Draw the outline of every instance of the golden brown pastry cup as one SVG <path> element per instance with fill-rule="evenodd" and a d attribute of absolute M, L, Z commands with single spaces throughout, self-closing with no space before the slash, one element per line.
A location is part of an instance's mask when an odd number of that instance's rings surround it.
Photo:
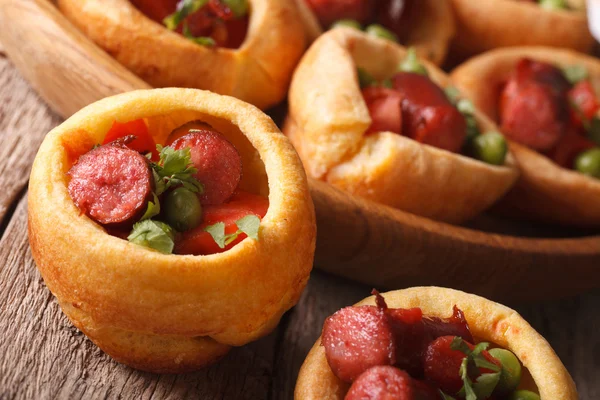
<path fill-rule="evenodd" d="M 418 9 L 415 13 L 416 20 L 411 21 L 412 29 L 407 37 L 402 39 L 403 44 L 407 47 L 414 47 L 420 57 L 425 58 L 437 65 L 441 65 L 445 58 L 448 51 L 449 44 L 455 33 L 455 22 L 451 5 L 448 1 L 430 0 L 413 0 Z M 314 41 L 319 36 L 323 33 L 323 27 L 320 26 L 319 22 L 305 0 L 296 0 L 300 12 L 301 18 L 310 41 Z"/>
<path fill-rule="evenodd" d="M 521 177 L 515 186 L 501 203 L 500 208 L 519 216 L 567 225 L 584 226 L 600 226 L 600 181 L 586 176 L 573 170 L 562 168 L 547 157 L 516 143 L 511 143 L 510 148 L 517 160 L 521 170 Z M 582 65 L 588 70 L 590 79 L 594 87 L 600 87 L 600 61 L 592 57 L 568 50 L 543 47 L 516 47 L 490 51 L 474 58 L 456 68 L 451 75 L 451 79 L 467 98 L 471 99 L 482 112 L 495 121 L 499 121 L 498 106 L 502 86 L 510 76 L 518 60 L 525 57 L 559 66 Z"/>
<path fill-rule="evenodd" d="M 136 368 L 156 372 L 180 372 L 199 368 L 224 355 L 230 347 L 243 345 L 266 334 L 275 327 L 283 313 L 296 303 L 309 277 L 315 246 L 315 217 L 306 177 L 299 159 L 292 146 L 271 120 L 256 108 L 237 99 L 195 89 L 157 89 L 132 92 L 105 99 L 83 109 L 47 135 L 34 161 L 29 188 L 29 235 L 33 256 L 46 283 L 71 321 L 102 349 L 116 360 Z M 156 141 L 162 144 L 172 129 L 188 121 L 201 120 L 210 124 L 226 136 L 241 153 L 244 174 L 239 187 L 253 193 L 268 196 L 270 205 L 261 225 L 258 242 L 247 238 L 226 252 L 207 256 L 166 255 L 110 235 L 99 225 L 80 212 L 67 193 L 68 170 L 78 157 L 89 150 L 93 144 L 101 142 L 114 121 L 125 122 L 145 118 Z"/>
<path fill-rule="evenodd" d="M 285 96 L 293 70 L 305 49 L 305 37 L 296 6 L 292 0 L 249 0 L 251 9 L 249 29 L 245 40 L 239 49 L 209 48 L 196 44 L 147 17 L 133 6 L 128 0 L 57 0 L 58 6 L 65 16 L 95 42 L 130 70 L 155 87 L 186 87 L 203 89 L 236 97 L 264 109 L 280 102 Z"/>
<path fill-rule="evenodd" d="M 508 190 L 516 180 L 518 172 L 510 153 L 504 166 L 493 166 L 462 155 L 421 144 L 409 138 L 389 132 L 381 132 L 367 136 L 363 135 L 372 122 L 357 80 L 357 65 L 378 79 L 391 77 L 406 54 L 404 48 L 386 40 L 374 38 L 351 28 L 339 28 L 325 33 L 311 47 L 301 61 L 293 77 L 289 97 L 289 113 L 284 129 L 299 153 L 309 176 L 328 182 L 350 193 L 433 219 L 456 223 L 468 220 L 490 206 Z M 442 87 L 448 86 L 449 80 L 445 74 L 430 63 L 425 63 L 431 78 Z M 477 111 L 476 118 L 482 131 L 497 130 L 496 125 Z"/>
<path fill-rule="evenodd" d="M 456 35 L 453 41 L 452 50 L 463 56 L 468 56 L 499 47 L 518 46 L 547 46 L 568 48 L 584 52 L 590 51 L 594 43 L 594 39 L 588 29 L 586 13 L 582 10 L 563 10 L 551 11 L 541 8 L 539 4 L 512 0 L 451 0 L 456 18 Z"/>
<path fill-rule="evenodd" d="M 542 400 L 560 399 L 565 400 L 577 400 L 578 396 L 574 382 L 564 366 L 547 341 L 538 333 L 515 311 L 502 305 L 478 296 L 455 290 L 437 287 L 416 287 L 408 289 L 393 291 L 382 294 L 390 308 L 409 308 L 418 307 L 423 310 L 424 315 L 445 318 L 451 316 L 454 304 L 463 311 L 472 333 L 477 342 L 488 342 L 511 351 L 517 356 L 528 372 L 524 372 L 520 388 L 536 391 L 540 394 Z M 295 400 L 342 400 L 350 386 L 338 379 L 331 370 L 327 362 L 324 349 L 319 338 L 308 354 L 300 370 L 295 390 Z M 372 295 L 355 305 L 376 305 Z"/>

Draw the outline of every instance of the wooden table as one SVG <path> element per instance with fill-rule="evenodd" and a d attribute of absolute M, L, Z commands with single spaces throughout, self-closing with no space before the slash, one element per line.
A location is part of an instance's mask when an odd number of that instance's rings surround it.
<path fill-rule="evenodd" d="M 42 102 L 6 59 L 0 48 L 0 257 L 0 399 L 108 398 L 165 399 L 195 398 L 200 399 L 292 399 L 297 374 L 305 356 L 319 334 L 324 318 L 340 308 L 353 303 L 368 295 L 371 288 L 315 271 L 298 305 L 285 315 L 276 331 L 256 343 L 234 350 L 217 365 L 196 373 L 180 375 L 156 375 L 137 371 L 116 363 L 104 354 L 71 325 L 46 287 L 31 258 L 26 231 L 27 184 L 31 164 L 44 134 L 61 121 Z M 528 305 L 513 305 L 543 335 L 548 339 L 575 379 L 582 400 L 600 399 L 600 290 L 573 298 Z"/>

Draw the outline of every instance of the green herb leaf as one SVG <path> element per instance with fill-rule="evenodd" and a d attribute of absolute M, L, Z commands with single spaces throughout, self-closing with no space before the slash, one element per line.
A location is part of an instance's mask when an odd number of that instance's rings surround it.
<path fill-rule="evenodd" d="M 483 342 L 479 343 L 471 350 L 465 341 L 460 337 L 455 337 L 449 347 L 453 350 L 462 352 L 465 356 L 462 361 L 459 371 L 460 376 L 463 382 L 463 387 L 459 393 L 464 396 L 466 400 L 475 400 L 488 398 L 494 390 L 500 379 L 501 367 L 488 361 L 482 353 L 489 347 L 489 343 Z M 494 373 L 481 374 L 475 383 L 470 379 L 468 372 L 469 366 L 476 367 L 479 374 L 479 368 L 485 368 L 494 371 Z"/>
<path fill-rule="evenodd" d="M 496 387 L 500 379 L 500 372 L 496 372 L 494 373 L 488 373 L 480 375 L 477 379 L 473 386 L 473 389 L 476 394 L 478 398 L 483 399 L 489 398 Z"/>
<path fill-rule="evenodd" d="M 562 68 L 562 71 L 566 79 L 573 85 L 578 83 L 587 79 L 589 75 L 587 69 L 582 65 L 573 65 Z"/>
<path fill-rule="evenodd" d="M 225 234 L 225 224 L 221 222 L 212 225 L 205 228 L 205 231 L 211 235 L 220 248 L 224 248 L 238 238 L 240 234 L 244 233 L 250 238 L 254 240 L 258 240 L 258 236 L 260 225 L 260 218 L 252 214 L 250 214 L 236 221 L 238 229 L 236 232 L 229 234 Z"/>
<path fill-rule="evenodd" d="M 225 243 L 226 239 L 225 234 L 225 224 L 222 222 L 218 222 L 218 223 L 205 227 L 205 231 L 209 233 L 213 238 L 217 244 L 221 248 L 225 248 Z"/>
<path fill-rule="evenodd" d="M 134 224 L 132 231 L 128 237 L 128 240 L 133 243 L 153 249 L 165 254 L 171 254 L 174 247 L 174 233 L 172 228 L 163 222 L 147 219 Z"/>
<path fill-rule="evenodd" d="M 381 82 L 381 86 L 389 89 L 393 88 L 393 83 L 391 79 L 385 79 Z"/>
<path fill-rule="evenodd" d="M 168 16 L 163 20 L 163 24 L 170 30 L 175 30 L 181 23 L 186 17 L 196 12 L 208 3 L 208 0 L 180 0 L 174 13 Z"/>
<path fill-rule="evenodd" d="M 412 47 L 408 49 L 405 59 L 400 63 L 398 70 L 402 72 L 408 72 L 415 73 L 423 75 L 428 76 L 428 72 L 426 68 L 421 64 L 418 58 L 415 48 Z"/>
<path fill-rule="evenodd" d="M 140 221 L 148 219 L 150 219 L 155 216 L 159 214 L 161 209 L 159 199 L 155 192 L 154 194 L 153 192 L 153 200 L 155 201 L 149 201 L 147 207 L 147 208 L 143 216 L 141 217 Z"/>
<path fill-rule="evenodd" d="M 463 114 L 467 114 L 472 115 L 475 113 L 475 108 L 473 104 L 470 100 L 464 98 L 459 100 L 456 104 L 457 110 Z"/>
<path fill-rule="evenodd" d="M 261 219 L 255 215 L 248 215 L 235 222 L 241 232 L 245 233 L 249 237 L 254 240 L 258 240 L 258 236 Z"/>
<path fill-rule="evenodd" d="M 539 6 L 544 9 L 551 10 L 566 9 L 567 7 L 565 0 L 539 0 Z"/>
<path fill-rule="evenodd" d="M 158 163 L 152 164 L 156 195 L 160 195 L 171 187 L 182 186 L 195 193 L 203 193 L 203 185 L 193 176 L 197 171 L 191 160 L 191 153 L 189 148 L 178 150 L 168 147 L 157 145 L 157 149 L 160 154 L 160 159 Z"/>
<path fill-rule="evenodd" d="M 460 98 L 460 92 L 456 87 L 452 86 L 449 86 L 444 89 L 445 94 L 448 99 L 453 105 L 457 104 Z"/>
<path fill-rule="evenodd" d="M 455 398 L 447 394 L 440 390 L 439 391 L 439 392 L 442 398 L 442 400 L 456 400 Z"/>
<path fill-rule="evenodd" d="M 191 32 L 187 23 L 188 22 L 184 23 L 182 33 L 184 37 L 197 44 L 207 47 L 213 47 L 217 44 L 216 43 L 214 39 L 210 37 L 195 37 Z"/>

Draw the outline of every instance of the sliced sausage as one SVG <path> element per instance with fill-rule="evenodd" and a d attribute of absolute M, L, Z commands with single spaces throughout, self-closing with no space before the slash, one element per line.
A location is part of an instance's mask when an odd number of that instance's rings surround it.
<path fill-rule="evenodd" d="M 377 12 L 378 20 L 379 23 L 397 35 L 401 42 L 409 36 L 410 32 L 414 29 L 415 21 L 419 21 L 419 13 L 423 11 L 418 6 L 418 0 L 380 0 Z"/>
<path fill-rule="evenodd" d="M 362 306 L 358 307 L 345 307 L 326 319 L 322 333 L 322 344 L 325 348 L 326 358 L 333 372 L 337 377 L 346 382 L 351 382 L 370 367 L 381 365 L 392 365 L 395 361 L 395 349 L 392 332 L 386 313 L 374 306 Z"/>
<path fill-rule="evenodd" d="M 573 169 L 575 158 L 581 153 L 589 149 L 596 147 L 596 144 L 582 135 L 579 130 L 572 126 L 569 126 L 567 130 L 566 134 L 562 136 L 556 146 L 550 151 L 546 155 L 550 158 L 557 164 L 564 168 Z"/>
<path fill-rule="evenodd" d="M 413 73 L 397 73 L 393 79 L 393 86 L 402 96 L 402 134 L 412 138 L 416 141 L 453 152 L 459 152 L 463 145 L 466 134 L 466 122 L 464 117 L 448 100 L 443 90 L 426 76 Z"/>
<path fill-rule="evenodd" d="M 305 0 L 315 14 L 321 25 L 325 28 L 329 27 L 334 22 L 341 19 L 351 19 L 356 20 L 363 24 L 369 21 L 373 14 L 376 2 L 372 0 Z"/>
<path fill-rule="evenodd" d="M 570 86 L 560 70 L 549 64 L 524 59 L 519 61 L 513 74 L 502 91 L 499 104 L 499 113 L 502 131 L 510 138 L 537 151 L 548 151 L 556 145 L 565 132 L 569 117 L 569 108 L 566 96 Z"/>
<path fill-rule="evenodd" d="M 107 144 L 96 148 L 81 156 L 68 172 L 71 178 L 68 185 L 69 194 L 78 208 L 84 213 L 97 222 L 104 225 L 121 225 L 132 223 L 144 213 L 148 202 L 152 198 L 153 182 L 151 170 L 147 159 L 135 151 L 124 146 Z"/>
<path fill-rule="evenodd" d="M 362 90 L 363 97 L 367 105 L 372 122 L 366 133 L 367 134 L 381 132 L 390 132 L 400 134 L 402 133 L 402 116 L 401 105 L 402 97 L 400 93 L 394 90 L 380 87 L 372 86 Z"/>
<path fill-rule="evenodd" d="M 571 107 L 570 106 L 571 121 L 576 127 L 581 128 L 584 126 L 584 120 L 588 121 L 595 117 L 600 107 L 600 102 L 591 83 L 588 81 L 581 81 L 572 88 L 567 94 Z"/>
<path fill-rule="evenodd" d="M 173 141 L 171 146 L 178 150 L 190 148 L 192 161 L 198 172 L 194 175 L 204 186 L 204 193 L 199 196 L 202 205 L 221 204 L 230 198 L 238 186 L 242 173 L 242 160 L 237 150 L 224 136 L 202 123 L 189 123 L 177 129 L 171 135 L 175 137 L 183 133 L 185 134 Z"/>
<path fill-rule="evenodd" d="M 376 366 L 367 370 L 356 379 L 345 396 L 345 400 L 439 400 L 440 396 L 436 390 L 425 383 L 417 381 L 410 377 L 406 372 L 391 366 Z"/>

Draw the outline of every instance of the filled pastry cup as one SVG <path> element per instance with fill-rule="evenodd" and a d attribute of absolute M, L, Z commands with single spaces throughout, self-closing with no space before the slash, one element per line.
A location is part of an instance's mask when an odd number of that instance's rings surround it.
<path fill-rule="evenodd" d="M 544 9 L 534 1 L 498 0 L 482 0 L 478 1 L 464 0 L 451 0 L 456 18 L 456 34 L 452 48 L 463 56 L 468 56 L 499 47 L 520 46 L 547 46 L 568 48 L 579 51 L 588 52 L 593 48 L 594 40 L 588 28 L 585 9 L 580 9 L 581 5 L 572 9 L 550 10 Z M 566 3 L 584 3 L 576 0 Z"/>
<path fill-rule="evenodd" d="M 600 207 L 597 200 L 600 196 L 600 181 L 569 169 L 563 168 L 544 155 L 512 141 L 510 147 L 521 169 L 520 179 L 500 204 L 500 210 L 508 212 L 524 218 L 535 219 L 567 225 L 584 226 L 600 226 Z M 597 59 L 571 50 L 542 47 L 516 47 L 490 51 L 474 58 L 457 67 L 451 74 L 452 81 L 479 109 L 494 121 L 499 122 L 499 104 L 501 88 L 508 79 L 517 62 L 523 58 L 545 62 L 560 67 L 579 65 L 584 67 L 588 72 L 590 82 L 595 87 L 600 87 L 600 63 Z"/>
<path fill-rule="evenodd" d="M 349 28 L 336 28 L 320 37 L 311 47 L 300 62 L 292 81 L 289 96 L 289 111 L 284 130 L 297 150 L 309 176 L 327 182 L 352 194 L 433 219 L 455 223 L 465 222 L 490 206 L 508 190 L 516 180 L 518 173 L 513 157 L 509 152 L 504 165 L 495 166 L 461 155 L 420 143 L 410 138 L 389 132 L 380 132 L 364 135 L 372 122 L 357 79 L 357 66 L 376 78 L 383 79 L 393 75 L 407 52 L 404 48 L 388 41 L 372 37 Z M 449 78 L 432 64 L 424 63 L 432 80 L 443 88 L 449 85 Z M 495 125 L 476 110 L 475 117 L 482 130 L 496 130 Z"/>
<path fill-rule="evenodd" d="M 274 105 L 284 99 L 292 72 L 305 49 L 305 37 L 296 6 L 293 1 L 268 0 L 249 0 L 250 6 L 249 25 L 245 39 L 238 49 L 217 47 L 213 48 L 197 44 L 151 19 L 140 11 L 128 0 L 57 0 L 58 7 L 64 15 L 90 38 L 127 68 L 155 87 L 186 87 L 203 89 L 235 97 L 264 109 Z"/>
<path fill-rule="evenodd" d="M 548 342 L 515 311 L 502 305 L 475 295 L 451 289 L 436 287 L 416 287 L 407 289 L 392 291 L 382 294 L 388 307 L 405 309 L 420 308 L 424 316 L 445 319 L 452 315 L 455 306 L 463 312 L 475 342 L 488 342 L 494 347 L 500 347 L 508 350 L 515 354 L 523 367 L 523 376 L 519 388 L 539 393 L 541 399 L 555 399 L 576 400 L 578 397 L 575 385 L 570 375 Z M 295 389 L 295 398 L 299 400 L 324 399 L 336 400 L 345 398 L 350 385 L 339 379 L 332 370 L 327 360 L 325 350 L 319 338 L 308 354 L 300 370 Z M 371 295 L 354 306 L 375 305 L 375 297 Z"/>
<path fill-rule="evenodd" d="M 425 0 L 411 0 L 413 9 L 409 20 L 405 22 L 409 24 L 406 35 L 399 39 L 403 46 L 415 48 L 420 57 L 426 58 L 437 65 L 442 64 L 447 54 L 450 42 L 455 33 L 455 23 L 451 5 L 449 1 Z M 310 41 L 314 40 L 324 32 L 328 27 L 322 26 L 315 14 L 305 0 L 295 0 L 298 4 L 302 21 Z M 379 23 L 376 19 L 373 23 Z"/>
<path fill-rule="evenodd" d="M 30 243 L 34 259 L 47 285 L 70 320 L 103 350 L 116 360 L 136 368 L 156 372 L 180 372 L 196 369 L 216 360 L 227 352 L 231 346 L 241 346 L 270 332 L 284 313 L 296 303 L 309 277 L 315 246 L 315 217 L 305 174 L 296 152 L 272 121 L 255 107 L 233 98 L 195 89 L 157 89 L 149 91 L 136 91 L 101 100 L 81 110 L 47 135 L 35 159 L 29 184 L 28 221 Z M 80 156 L 102 141 L 114 122 L 127 122 L 144 118 L 157 143 L 163 143 L 173 129 L 189 121 L 200 120 L 219 130 L 239 151 L 243 167 L 243 176 L 238 188 L 269 199 L 268 210 L 260 222 L 257 240 L 245 239 L 224 252 L 202 256 L 164 254 L 109 234 L 105 228 L 91 219 L 76 206 L 67 188 L 69 179 L 67 172 Z"/>

